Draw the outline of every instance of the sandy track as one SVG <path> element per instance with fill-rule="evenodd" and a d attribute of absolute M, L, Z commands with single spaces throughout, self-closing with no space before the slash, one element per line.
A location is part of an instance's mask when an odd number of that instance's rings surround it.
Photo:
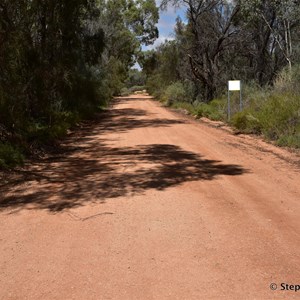
<path fill-rule="evenodd" d="M 64 152 L 29 165 L 0 187 L 0 299 L 185 299 L 300 299 L 300 291 L 272 291 L 269 286 L 275 282 L 280 290 L 280 283 L 300 284 L 300 193 L 299 156 L 277 148 L 251 137 L 233 135 L 228 132 L 185 118 L 166 109 L 145 96 L 118 99 L 114 108 L 102 115 L 98 121 L 84 125 L 82 129 L 71 135 L 63 147 Z"/>

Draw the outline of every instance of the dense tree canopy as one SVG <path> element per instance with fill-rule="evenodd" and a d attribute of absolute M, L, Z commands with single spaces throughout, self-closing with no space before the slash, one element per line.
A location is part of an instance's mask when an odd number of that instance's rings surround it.
<path fill-rule="evenodd" d="M 158 95 L 164 92 L 169 85 L 176 84 L 167 92 L 186 96 L 191 101 L 209 102 L 223 93 L 228 79 L 241 79 L 247 82 L 253 81 L 262 87 L 273 85 L 277 75 L 287 66 L 290 74 L 294 74 L 300 61 L 300 6 L 297 0 L 161 0 L 161 9 L 169 4 L 186 8 L 186 20 L 176 19 L 174 40 L 165 42 L 154 50 L 142 52 L 140 46 L 152 44 L 158 36 L 157 22 L 160 16 L 155 0 L 5 0 L 0 2 L 0 147 L 12 144 L 17 145 L 23 150 L 31 152 L 32 148 L 56 139 L 66 134 L 68 128 L 104 105 L 115 95 L 120 94 L 123 89 L 134 87 L 143 88 L 146 78 L 149 91 Z M 131 70 L 137 61 L 144 71 Z"/>
<path fill-rule="evenodd" d="M 11 140 L 21 139 L 24 144 L 43 139 L 48 140 L 60 136 L 72 122 L 80 116 L 87 114 L 119 92 L 130 68 L 134 65 L 142 44 L 152 44 L 159 34 L 156 25 L 158 18 L 158 10 L 154 0 L 35 0 L 2 0 L 0 6 L 0 142 Z"/>
<path fill-rule="evenodd" d="M 150 87 L 155 81 L 154 76 L 167 84 L 170 80 L 170 73 L 164 72 L 165 68 L 171 70 L 168 66 L 173 56 L 172 81 L 179 80 L 183 82 L 188 80 L 193 82 L 199 96 L 205 101 L 209 101 L 220 94 L 224 89 L 227 80 L 236 78 L 248 81 L 253 80 L 262 86 L 272 84 L 276 75 L 285 66 L 299 63 L 300 59 L 299 51 L 300 41 L 299 35 L 300 25 L 299 3 L 295 0 L 278 1 L 274 0 L 237 0 L 233 1 L 221 0 L 162 0 L 162 8 L 171 4 L 186 7 L 186 24 L 178 18 L 175 30 L 175 41 L 167 42 L 158 48 L 156 52 L 151 54 L 159 64 L 151 70 Z M 150 63 L 149 58 L 146 65 Z"/>

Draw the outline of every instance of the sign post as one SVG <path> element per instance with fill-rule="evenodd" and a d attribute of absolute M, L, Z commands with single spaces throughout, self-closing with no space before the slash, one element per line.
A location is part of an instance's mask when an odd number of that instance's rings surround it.
<path fill-rule="evenodd" d="M 239 80 L 231 80 L 233 81 L 228 81 L 228 120 L 230 120 L 231 116 L 231 112 L 230 95 L 230 91 L 240 91 L 240 101 L 239 105 L 240 107 L 240 111 L 242 111 L 243 106 L 242 102 L 242 98 L 241 81 Z"/>

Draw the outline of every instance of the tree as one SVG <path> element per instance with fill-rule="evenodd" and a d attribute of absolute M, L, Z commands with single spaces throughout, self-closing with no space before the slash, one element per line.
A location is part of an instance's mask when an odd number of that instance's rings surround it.
<path fill-rule="evenodd" d="M 251 48 L 253 52 L 252 59 L 255 66 L 254 71 L 257 75 L 256 78 L 261 85 L 272 83 L 274 77 L 287 63 L 291 69 L 292 60 L 297 58 L 293 54 L 293 42 L 296 37 L 296 31 L 300 24 L 299 10 L 299 6 L 296 1 L 292 0 L 276 1 L 278 0 L 256 0 L 248 1 L 240 0 L 239 3 L 242 9 L 240 26 L 246 31 L 250 33 L 250 37 L 249 41 L 253 43 Z"/>
<path fill-rule="evenodd" d="M 0 6 L 0 128 L 4 128 L 11 138 L 21 137 L 30 143 L 44 135 L 44 140 L 57 137 L 61 132 L 65 132 L 72 115 L 85 115 L 95 111 L 95 108 L 118 92 L 124 81 L 128 71 L 135 61 L 142 43 L 148 44 L 153 42 L 158 34 L 156 25 L 158 18 L 158 11 L 153 0 L 67 0 L 63 1 L 55 0 L 2 0 Z"/>
<path fill-rule="evenodd" d="M 184 4 L 187 8 L 187 14 L 188 24 L 186 28 L 186 35 L 189 36 L 189 48 L 187 52 L 190 58 L 191 70 L 201 86 L 202 94 L 205 101 L 209 101 L 213 99 L 217 92 L 218 86 L 222 82 L 221 75 L 223 71 L 222 66 L 222 60 L 227 50 L 231 47 L 238 32 L 238 28 L 234 26 L 235 19 L 239 12 L 240 8 L 238 5 L 234 5 L 230 2 L 226 1 L 204 1 L 184 0 L 180 1 L 174 0 L 172 4 Z M 166 1 L 161 2 L 164 6 L 171 1 Z"/>
<path fill-rule="evenodd" d="M 194 78 L 198 91 L 202 96 L 203 101 L 209 101 L 224 91 L 228 79 L 254 80 L 262 86 L 272 84 L 278 72 L 288 64 L 291 66 L 293 60 L 299 60 L 299 35 L 300 17 L 298 1 L 292 0 L 237 0 L 233 1 L 219 0 L 162 0 L 162 9 L 169 4 L 186 7 L 187 25 L 178 20 L 175 29 L 175 41 L 178 49 L 180 66 L 179 76 L 181 80 Z"/>
<path fill-rule="evenodd" d="M 132 0 L 128 1 L 120 0 L 103 1 L 105 4 L 101 14 L 100 25 L 103 29 L 105 33 L 106 46 L 103 55 L 102 67 L 105 71 L 105 73 L 113 94 L 118 94 L 127 76 L 130 69 L 138 59 L 140 52 L 141 44 L 151 44 L 158 36 L 158 31 L 155 25 L 158 20 L 158 9 L 155 4 L 155 0 L 140 0 L 136 1 Z"/>

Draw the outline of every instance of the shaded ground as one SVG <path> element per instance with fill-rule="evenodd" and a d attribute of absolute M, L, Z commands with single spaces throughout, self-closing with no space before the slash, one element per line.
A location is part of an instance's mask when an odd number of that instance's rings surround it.
<path fill-rule="evenodd" d="M 240 166 L 232 164 L 223 164 L 218 160 L 203 159 L 200 154 L 183 150 L 180 146 L 169 144 L 136 145 L 132 147 L 109 147 L 103 137 L 110 132 L 125 133 L 131 130 L 148 127 L 153 128 L 184 124 L 185 122 L 178 119 L 159 118 L 141 119 L 139 117 L 151 116 L 151 112 L 141 109 L 127 108 L 117 108 L 98 116 L 99 120 L 85 126 L 72 137 L 63 145 L 61 151 L 66 154 L 40 160 L 35 166 L 29 166 L 27 170 L 21 172 L 15 182 L 10 181 L 8 187 L 20 182 L 23 186 L 18 186 L 13 193 L 7 191 L 7 185 L 0 185 L 0 190 L 3 196 L 0 200 L 0 208 L 34 208 L 47 209 L 51 211 L 60 211 L 66 208 L 70 208 L 86 204 L 90 201 L 97 201 L 104 202 L 108 199 L 129 195 L 142 194 L 149 189 L 163 190 L 167 188 L 181 184 L 188 181 L 211 180 L 220 175 L 234 176 L 243 174 L 246 170 Z M 129 98 L 116 100 L 116 105 L 133 100 Z"/>
<path fill-rule="evenodd" d="M 257 140 L 242 136 L 234 136 L 227 132 L 194 122 L 166 110 L 144 95 L 117 99 L 114 107 L 72 134 L 62 146 L 60 153 L 28 165 L 24 170 L 18 172 L 7 182 L 0 183 L 0 299 L 254 299 L 293 298 L 298 295 L 290 292 L 270 291 L 269 284 L 283 281 L 292 284 L 299 284 L 299 258 L 300 192 L 299 169 L 280 157 L 276 148 Z M 294 163 L 298 156 L 280 150 L 283 157 L 289 156 Z"/>

